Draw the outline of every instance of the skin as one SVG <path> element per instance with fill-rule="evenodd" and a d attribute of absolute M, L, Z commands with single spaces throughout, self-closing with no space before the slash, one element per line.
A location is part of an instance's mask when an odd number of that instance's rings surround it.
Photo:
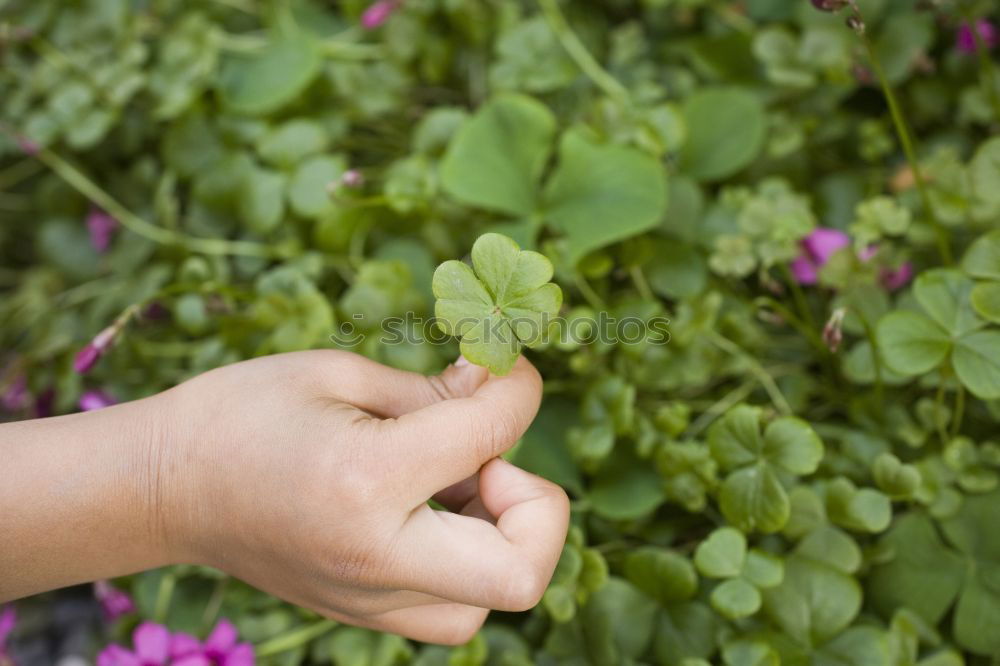
<path fill-rule="evenodd" d="M 337 620 L 435 643 L 460 644 L 472 638 L 490 610 L 523 611 L 539 602 L 560 554 L 568 525 L 569 500 L 559 487 L 497 458 L 522 435 L 538 411 L 542 382 L 535 368 L 522 357 L 509 375 L 499 378 L 461 359 L 436 378 L 399 371 L 344 351 L 309 351 L 260 358 L 216 369 L 150 398 L 86 413 L 0 425 L 0 602 L 51 589 L 176 563 L 212 565 L 276 596 Z M 432 496 L 449 511 L 432 510 L 426 501 Z"/>

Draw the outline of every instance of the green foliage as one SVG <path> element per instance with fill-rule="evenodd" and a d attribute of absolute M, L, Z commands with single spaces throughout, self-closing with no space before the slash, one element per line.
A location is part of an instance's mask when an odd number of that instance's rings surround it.
<path fill-rule="evenodd" d="M 845 14 L 817 11 L 808 0 L 586 2 L 407 0 L 375 31 L 357 27 L 366 2 L 155 0 L 7 0 L 0 15 L 0 342 L 0 394 L 25 377 L 31 401 L 1 418 L 27 418 L 52 390 L 55 413 L 74 411 L 82 391 L 101 388 L 122 401 L 146 396 L 222 364 L 263 354 L 338 346 L 414 372 L 436 373 L 459 354 L 503 374 L 524 351 L 546 379 L 540 414 L 509 459 L 566 487 L 573 501 L 572 527 L 549 590 L 529 614 L 495 616 L 469 645 L 446 649 L 337 624 L 200 567 L 175 567 L 128 578 L 142 618 L 162 612 L 173 629 L 199 633 L 217 609 L 258 646 L 278 638 L 293 644 L 257 659 L 262 664 L 527 666 L 764 664 L 949 666 L 987 661 L 1000 653 L 1000 545 L 995 527 L 1000 491 L 1000 214 L 1000 78 L 994 61 L 956 51 L 954 28 L 971 17 L 1000 18 L 990 3 L 859 1 L 870 43 L 914 138 L 915 174 L 861 37 L 844 26 Z M 799 284 L 789 268 L 818 226 L 845 231 L 851 244 L 818 264 L 818 284 Z M 74 353 L 123 312 L 131 316 L 119 339 L 88 375 L 72 372 Z M 85 220 L 92 209 L 103 209 L 121 222 L 105 252 L 91 245 Z M 669 320 L 665 345 L 608 322 L 647 322 Z M 395 343 L 380 335 L 387 320 L 401 322 Z M 495 324 L 505 344 L 472 335 Z M 167 609 L 157 608 L 159 594 L 172 585 Z M 953 259 L 942 258 L 938 238 L 946 238 Z M 916 278 L 892 280 L 908 264 Z"/>

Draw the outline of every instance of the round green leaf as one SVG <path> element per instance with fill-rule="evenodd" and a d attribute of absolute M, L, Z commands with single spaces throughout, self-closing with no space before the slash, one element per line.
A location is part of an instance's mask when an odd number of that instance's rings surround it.
<path fill-rule="evenodd" d="M 256 149 L 261 158 L 268 163 L 281 168 L 292 168 L 306 157 L 324 151 L 329 141 L 329 137 L 323 125 L 314 120 L 306 118 L 297 118 L 286 122 L 270 130 L 258 139 Z"/>
<path fill-rule="evenodd" d="M 1000 323 L 1000 282 L 990 282 L 986 283 L 981 283 L 975 286 L 971 294 L 971 303 L 976 312 L 982 317 L 994 323 Z"/>
<path fill-rule="evenodd" d="M 764 606 L 767 613 L 778 626 L 793 639 L 806 646 L 819 646 L 841 632 L 853 621 L 861 607 L 862 595 L 860 586 L 855 579 L 827 565 L 800 555 L 792 555 L 786 562 L 785 577 L 779 586 L 764 591 Z"/>
<path fill-rule="evenodd" d="M 962 268 L 971 275 L 978 278 L 1000 280 L 1000 229 L 984 235 L 971 244 L 962 261 Z M 1000 140 L 995 143 L 1000 147 Z M 995 186 L 1000 187 L 999 181 Z"/>
<path fill-rule="evenodd" d="M 681 154 L 681 165 L 682 171 L 698 180 L 709 181 L 721 180 L 737 172 L 752 162 L 763 147 L 766 130 L 766 120 L 764 106 L 755 95 L 741 88 L 717 88 L 698 91 L 684 102 L 683 113 L 688 129 L 688 137 Z"/>
<path fill-rule="evenodd" d="M 923 273 L 915 280 L 913 290 L 917 300 L 924 309 L 942 328 L 953 336 L 960 336 L 983 325 L 970 306 L 970 297 L 973 287 L 973 282 L 959 271 L 950 269 L 934 269 Z"/>
<path fill-rule="evenodd" d="M 764 455 L 767 461 L 792 474 L 799 475 L 811 474 L 816 470 L 823 456 L 823 444 L 819 437 L 808 423 L 800 419 L 791 417 L 782 417 L 767 425 L 764 435 Z"/>
<path fill-rule="evenodd" d="M 984 400 L 992 400 L 1000 398 L 1000 331 L 988 330 L 969 334 L 956 342 L 952 360 L 955 371 L 960 381 L 974 394 Z"/>
<path fill-rule="evenodd" d="M 951 339 L 945 330 L 925 316 L 918 313 L 907 311 L 897 311 L 889 314 L 881 319 L 877 327 L 877 339 L 882 356 L 891 369 L 902 374 L 909 375 L 921 374 L 927 372 L 941 364 L 946 358 L 951 347 Z"/>
<path fill-rule="evenodd" d="M 715 530 L 700 544 L 695 552 L 694 562 L 699 571 L 704 575 L 713 578 L 727 578 L 739 575 L 743 568 L 747 550 L 747 544 L 745 536 L 739 531 L 730 527 L 723 527 Z"/>
<path fill-rule="evenodd" d="M 758 587 L 763 588 L 773 587 L 781 583 L 784 573 L 783 561 L 777 556 L 758 549 L 751 549 L 747 555 L 742 574 L 743 577 Z"/>
<path fill-rule="evenodd" d="M 338 156 L 317 156 L 301 163 L 295 172 L 289 184 L 288 195 L 293 210 L 299 215 L 312 218 L 319 217 L 333 206 L 328 189 L 329 185 L 339 179 L 346 168 L 345 158 Z"/>
<path fill-rule="evenodd" d="M 284 195 L 286 179 L 283 174 L 268 169 L 252 168 L 242 183 L 243 195 L 237 203 L 241 217 L 248 228 L 259 233 L 266 233 L 274 229 L 281 221 L 285 211 L 285 199 Z"/>
<path fill-rule="evenodd" d="M 695 568 L 687 557 L 662 548 L 647 546 L 633 551 L 626 557 L 624 570 L 627 578 L 638 587 L 662 603 L 686 600 L 691 598 L 696 594 L 698 587 L 698 578 Z"/>
<path fill-rule="evenodd" d="M 276 111 L 299 96 L 321 70 L 322 58 L 316 40 L 304 32 L 296 31 L 275 36 L 262 51 L 249 54 L 232 55 L 224 62 L 218 81 L 218 89 L 222 101 L 230 110 L 246 115 L 264 115 Z"/>
<path fill-rule="evenodd" d="M 721 487 L 719 497 L 720 508 L 728 521 L 746 532 L 757 531 L 768 533 L 780 530 L 788 520 L 790 509 L 787 493 L 773 470 L 766 464 L 762 463 L 746 467 L 729 475 Z"/>
<path fill-rule="evenodd" d="M 558 166 L 545 188 L 542 214 L 547 222 L 566 236 L 568 256 L 575 263 L 589 252 L 653 228 L 659 224 L 667 203 L 666 172 L 658 160 L 633 148 L 617 145 L 599 143 L 580 130 L 569 130 L 563 135 L 560 145 Z"/>
<path fill-rule="evenodd" d="M 714 588 L 710 596 L 711 605 L 723 615 L 731 619 L 743 618 L 753 614 L 761 607 L 761 595 L 757 588 L 748 582 L 740 578 L 736 578 L 725 581 Z"/>
<path fill-rule="evenodd" d="M 450 143 L 441 166 L 442 185 L 447 193 L 464 203 L 520 216 L 529 216 L 535 209 L 538 180 L 548 158 L 555 129 L 555 119 L 547 107 L 527 96 L 509 94 L 495 98 L 479 109 L 456 134 Z"/>

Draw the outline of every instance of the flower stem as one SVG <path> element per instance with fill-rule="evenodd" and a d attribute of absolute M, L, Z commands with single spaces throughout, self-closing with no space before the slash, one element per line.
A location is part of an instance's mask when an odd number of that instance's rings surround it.
<path fill-rule="evenodd" d="M 916 143 L 909 128 L 895 92 L 890 84 L 875 50 L 874 45 L 868 35 L 861 31 L 859 36 L 866 49 L 871 64 L 887 102 L 894 125 L 908 163 L 914 175 L 915 183 L 923 208 L 934 231 L 940 255 L 945 264 L 952 264 L 952 254 L 947 233 L 937 217 L 917 156 Z"/>
<path fill-rule="evenodd" d="M 629 94 L 623 85 L 601 66 L 589 52 L 572 29 L 558 5 L 557 0 L 537 0 L 551 29 L 567 53 L 585 75 L 599 88 L 607 95 L 624 104 L 629 103 Z"/>
<path fill-rule="evenodd" d="M 214 255 L 232 255 L 276 258 L 289 257 L 292 253 L 288 246 L 271 246 L 250 241 L 201 238 L 194 237 L 153 225 L 130 210 L 74 166 L 51 150 L 43 149 L 38 152 L 37 158 L 82 195 L 114 217 L 127 229 L 154 242 L 166 245 L 180 245 L 191 251 Z"/>
<path fill-rule="evenodd" d="M 332 620 L 322 620 L 312 624 L 298 628 L 265 641 L 256 646 L 255 651 L 256 657 L 265 657 L 288 651 L 304 645 L 321 636 L 336 627 L 337 623 Z"/>
<path fill-rule="evenodd" d="M 154 607 L 154 620 L 162 624 L 166 621 L 176 582 L 174 574 L 167 570 L 163 570 L 162 575 L 160 579 Z"/>
<path fill-rule="evenodd" d="M 768 373 L 753 356 L 731 340 L 714 331 L 708 334 L 708 339 L 719 348 L 733 356 L 737 357 L 746 364 L 748 369 L 757 379 L 768 394 L 772 402 L 779 412 L 784 415 L 792 414 L 793 410 L 780 389 Z"/>
<path fill-rule="evenodd" d="M 637 291 L 643 300 L 653 302 L 658 301 L 650 286 L 640 266 L 637 265 L 630 268 L 630 276 Z"/>

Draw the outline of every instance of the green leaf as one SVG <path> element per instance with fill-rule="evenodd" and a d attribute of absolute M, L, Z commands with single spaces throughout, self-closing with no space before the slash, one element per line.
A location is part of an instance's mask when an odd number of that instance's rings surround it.
<path fill-rule="evenodd" d="M 806 421 L 791 417 L 783 417 L 774 421 L 767 426 L 764 433 L 764 455 L 767 461 L 792 474 L 805 475 L 815 472 L 823 456 L 823 443 Z"/>
<path fill-rule="evenodd" d="M 1000 331 L 989 330 L 972 333 L 961 338 L 956 342 L 952 360 L 955 371 L 963 385 L 979 398 L 989 400 L 1000 398 Z"/>
<path fill-rule="evenodd" d="M 232 55 L 224 62 L 218 81 L 218 90 L 223 104 L 234 112 L 249 115 L 265 115 L 278 110 L 298 97 L 309 85 L 319 72 L 323 60 L 316 40 L 307 33 L 298 30 L 275 35 L 263 50 L 249 55 Z"/>
<path fill-rule="evenodd" d="M 780 657 L 770 646 L 763 642 L 742 640 L 728 642 L 723 648 L 723 660 L 726 666 L 780 666 Z"/>
<path fill-rule="evenodd" d="M 566 432 L 578 422 L 578 406 L 570 400 L 547 396 L 544 400 L 537 416 L 512 454 L 511 462 L 528 471 L 548 479 L 579 495 L 584 494 L 581 472 L 571 457 L 566 441 Z"/>
<path fill-rule="evenodd" d="M 978 238 L 968 249 L 962 261 L 962 268 L 971 276 L 984 279 L 1000 280 L 1000 230 L 996 230 Z M 993 140 L 995 144 L 1000 148 L 1000 141 Z M 993 188 L 998 184 L 994 183 Z"/>
<path fill-rule="evenodd" d="M 538 180 L 548 158 L 555 129 L 555 119 L 549 109 L 530 97 L 509 94 L 497 97 L 480 108 L 463 126 L 452 139 L 441 165 L 442 184 L 446 192 L 461 202 L 519 216 L 529 216 L 535 211 Z"/>
<path fill-rule="evenodd" d="M 763 588 L 773 587 L 781 583 L 784 573 L 783 561 L 777 556 L 758 549 L 751 549 L 747 555 L 741 576 L 758 587 Z"/>
<path fill-rule="evenodd" d="M 688 137 L 681 154 L 681 170 L 698 180 L 707 181 L 721 180 L 737 172 L 752 162 L 763 147 L 766 130 L 765 109 L 756 96 L 741 88 L 717 88 L 700 90 L 684 101 L 683 112 L 688 129 Z"/>
<path fill-rule="evenodd" d="M 755 462 L 763 448 L 763 440 L 760 433 L 760 408 L 740 405 L 729 410 L 724 417 L 712 425 L 708 432 L 708 442 L 713 456 L 726 470 Z"/>
<path fill-rule="evenodd" d="M 951 348 L 951 340 L 947 332 L 927 317 L 918 313 L 907 311 L 896 311 L 887 315 L 880 320 L 877 327 L 877 339 L 881 354 L 892 370 L 907 375 L 912 375 L 925 373 L 940 365 L 946 358 Z"/>
<path fill-rule="evenodd" d="M 767 613 L 778 626 L 792 638 L 805 646 L 816 646 L 821 645 L 844 630 L 856 618 L 861 606 L 862 596 L 860 587 L 855 579 L 827 565 L 800 555 L 793 555 L 786 560 L 784 579 L 779 586 L 764 591 L 764 606 Z"/>
<path fill-rule="evenodd" d="M 333 205 L 328 189 L 329 185 L 337 181 L 346 169 L 346 160 L 340 156 L 324 156 L 314 157 L 300 163 L 289 183 L 288 194 L 292 209 L 299 215 L 309 218 L 317 218 L 332 209 Z"/>
<path fill-rule="evenodd" d="M 934 269 L 923 273 L 915 280 L 913 290 L 917 300 L 927 313 L 946 331 L 954 337 L 960 336 L 982 326 L 981 322 L 970 307 L 970 296 L 973 286 L 973 282 L 957 270 L 947 269 Z"/>
<path fill-rule="evenodd" d="M 610 462 L 606 464 L 594 478 L 587 496 L 595 512 L 599 515 L 612 520 L 630 520 L 640 518 L 655 510 L 664 500 L 662 479 L 651 466 L 642 464 L 635 456 L 615 453 Z"/>
<path fill-rule="evenodd" d="M 324 152 L 329 142 L 329 136 L 322 124 L 315 120 L 307 118 L 295 118 L 275 127 L 257 139 L 256 150 L 262 159 L 272 165 L 287 169 L 293 168 L 305 158 L 317 153 Z"/>
<path fill-rule="evenodd" d="M 564 133 L 560 143 L 558 166 L 544 189 L 542 214 L 548 223 L 566 236 L 569 257 L 572 262 L 578 261 L 587 253 L 655 227 L 659 224 L 667 203 L 666 172 L 657 159 L 629 147 L 599 143 L 581 130 L 572 129 Z"/>
<path fill-rule="evenodd" d="M 734 578 L 723 582 L 715 587 L 710 596 L 711 605 L 723 615 L 731 619 L 737 619 L 753 615 L 761 606 L 761 595 L 757 588 L 748 582 L 740 578 Z"/>
<path fill-rule="evenodd" d="M 704 575 L 713 578 L 728 578 L 737 576 L 742 572 L 747 551 L 747 544 L 745 536 L 739 531 L 730 527 L 723 527 L 717 529 L 710 534 L 708 538 L 701 542 L 695 552 L 694 562 L 699 571 Z"/>
<path fill-rule="evenodd" d="M 488 368 L 497 375 L 507 374 L 513 366 L 523 345 L 532 346 L 540 341 L 547 328 L 547 322 L 558 312 L 563 295 L 558 286 L 548 282 L 554 272 L 551 263 L 541 254 L 531 251 L 522 251 L 514 241 L 504 236 L 492 233 L 481 236 L 474 245 L 471 253 L 474 269 L 459 261 L 453 260 L 443 263 L 434 273 L 432 288 L 436 298 L 435 315 L 438 324 L 446 333 L 460 337 L 462 354 L 470 361 Z"/>
<path fill-rule="evenodd" d="M 862 552 L 855 540 L 838 528 L 826 525 L 818 528 L 809 533 L 798 545 L 795 552 L 799 554 L 824 563 L 847 574 L 855 574 L 862 565 Z"/>
<path fill-rule="evenodd" d="M 971 294 L 971 304 L 978 315 L 991 322 L 1000 324 L 1000 282 L 978 283 L 974 288 Z"/>
<path fill-rule="evenodd" d="M 768 533 L 780 530 L 788 520 L 790 512 L 788 496 L 778 477 L 767 464 L 762 463 L 747 467 L 732 473 L 724 482 L 720 490 L 719 497 L 720 507 L 727 520 L 745 532 L 756 531 Z"/>
<path fill-rule="evenodd" d="M 884 530 L 889 526 L 892 515 L 891 502 L 885 494 L 870 488 L 857 488 L 848 479 L 841 477 L 830 483 L 827 488 L 827 512 L 833 522 L 848 529 L 876 533 Z"/>
<path fill-rule="evenodd" d="M 675 552 L 651 546 L 645 546 L 630 552 L 625 559 L 624 571 L 627 578 L 636 586 L 662 603 L 681 601 L 693 598 L 698 588 L 698 577 L 694 566 L 688 558 Z"/>
<path fill-rule="evenodd" d="M 284 197 L 286 178 L 282 173 L 254 167 L 243 181 L 243 194 L 238 203 L 240 215 L 247 227 L 258 233 L 269 233 L 280 224 L 285 212 Z"/>
<path fill-rule="evenodd" d="M 661 612 L 656 629 L 654 649 L 660 664 L 676 664 L 687 658 L 708 659 L 717 649 L 716 637 L 724 621 L 705 604 L 698 602 L 673 604 Z"/>

